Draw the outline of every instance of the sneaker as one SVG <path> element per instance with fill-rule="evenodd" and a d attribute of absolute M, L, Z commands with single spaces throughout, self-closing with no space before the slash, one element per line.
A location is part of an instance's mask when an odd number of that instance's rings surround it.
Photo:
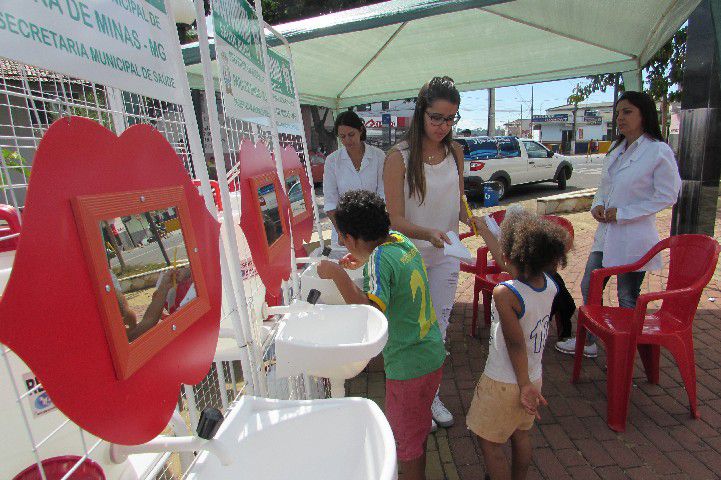
<path fill-rule="evenodd" d="M 564 341 L 560 341 L 555 344 L 555 347 L 559 352 L 572 355 L 575 353 L 576 342 L 576 338 L 570 338 Z M 584 346 L 583 355 L 588 358 L 594 358 L 598 356 L 598 346 L 594 343 Z"/>
<path fill-rule="evenodd" d="M 437 431 L 438 430 L 438 426 L 436 422 L 432 418 L 431 423 L 431 428 L 430 432 L 433 433 Z"/>
<path fill-rule="evenodd" d="M 452 415 L 443 404 L 438 396 L 436 396 L 433 401 L 431 408 L 433 420 L 441 427 L 451 427 L 454 423 L 454 419 Z"/>

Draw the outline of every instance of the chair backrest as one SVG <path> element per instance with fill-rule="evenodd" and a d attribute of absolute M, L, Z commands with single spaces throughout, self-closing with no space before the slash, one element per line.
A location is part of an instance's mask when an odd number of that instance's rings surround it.
<path fill-rule="evenodd" d="M 661 307 L 661 311 L 667 312 L 685 323 L 691 323 L 703 290 L 710 280 L 715 270 L 721 248 L 716 240 L 706 235 L 694 234 L 685 234 L 670 237 L 661 241 L 659 245 L 664 244 L 664 248 L 668 248 L 670 253 L 670 259 L 668 277 L 666 289 L 671 290 L 686 288 L 694 289 L 690 294 L 665 300 Z"/>
<path fill-rule="evenodd" d="M 562 227 L 569 232 L 571 238 L 574 238 L 574 229 L 572 223 L 566 218 L 554 215 L 544 215 L 543 218 L 549 221 L 557 224 Z"/>
<path fill-rule="evenodd" d="M 493 218 L 500 227 L 500 225 L 505 217 L 506 211 L 504 208 L 504 210 L 500 210 L 490 213 L 489 216 Z"/>

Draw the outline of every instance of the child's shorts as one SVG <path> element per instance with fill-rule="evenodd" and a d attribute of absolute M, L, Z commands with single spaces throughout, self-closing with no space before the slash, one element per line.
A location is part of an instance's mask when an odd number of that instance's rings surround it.
<path fill-rule="evenodd" d="M 405 380 L 398 380 L 386 379 L 385 412 L 395 438 L 397 450 L 397 457 L 399 461 L 407 462 L 418 458 L 424 454 L 424 444 L 430 431 L 432 418 L 431 409 L 432 403 L 440 384 L 442 373 L 442 367 L 435 371 L 417 378 Z"/>
<path fill-rule="evenodd" d="M 476 387 L 472 401 L 466 418 L 468 428 L 480 437 L 489 441 L 497 443 L 505 443 L 516 430 L 529 430 L 533 425 L 535 416 L 527 414 L 520 401 L 520 391 L 517 384 L 498 382 L 483 374 Z M 540 391 L 541 381 L 533 383 Z"/>

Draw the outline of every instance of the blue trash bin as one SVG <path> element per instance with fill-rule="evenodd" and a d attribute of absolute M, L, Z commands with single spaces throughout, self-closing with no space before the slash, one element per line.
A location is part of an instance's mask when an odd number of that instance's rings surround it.
<path fill-rule="evenodd" d="M 484 207 L 499 206 L 499 185 L 495 182 L 485 182 L 483 185 L 483 203 Z"/>

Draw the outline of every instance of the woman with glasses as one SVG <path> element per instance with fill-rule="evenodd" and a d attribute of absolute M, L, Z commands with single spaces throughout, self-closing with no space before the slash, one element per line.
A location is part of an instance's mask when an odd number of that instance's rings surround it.
<path fill-rule="evenodd" d="M 410 238 L 421 253 L 426 267 L 432 302 L 443 338 L 445 338 L 457 286 L 460 265 L 458 259 L 444 254 L 443 245 L 451 242 L 445 232 L 458 232 L 459 221 L 470 222 L 462 205 L 463 183 L 463 148 L 452 140 L 452 128 L 459 120 L 460 95 L 451 78 L 445 76 L 433 78 L 420 89 L 410 127 L 405 139 L 390 150 L 387 157 L 384 172 L 384 181 L 387 208 L 393 228 Z M 446 427 L 453 424 L 453 417 L 436 395 L 432 406 L 433 418 L 436 424 Z"/>
<path fill-rule="evenodd" d="M 344 111 L 337 116 L 334 127 L 334 132 L 340 140 L 342 146 L 327 157 L 325 162 L 323 178 L 324 208 L 333 225 L 331 246 L 339 246 L 335 217 L 335 209 L 341 195 L 348 191 L 361 189 L 373 192 L 384 198 L 384 192 L 382 175 L 385 156 L 384 152 L 378 148 L 366 143 L 366 128 L 361 118 L 354 111 Z"/>

